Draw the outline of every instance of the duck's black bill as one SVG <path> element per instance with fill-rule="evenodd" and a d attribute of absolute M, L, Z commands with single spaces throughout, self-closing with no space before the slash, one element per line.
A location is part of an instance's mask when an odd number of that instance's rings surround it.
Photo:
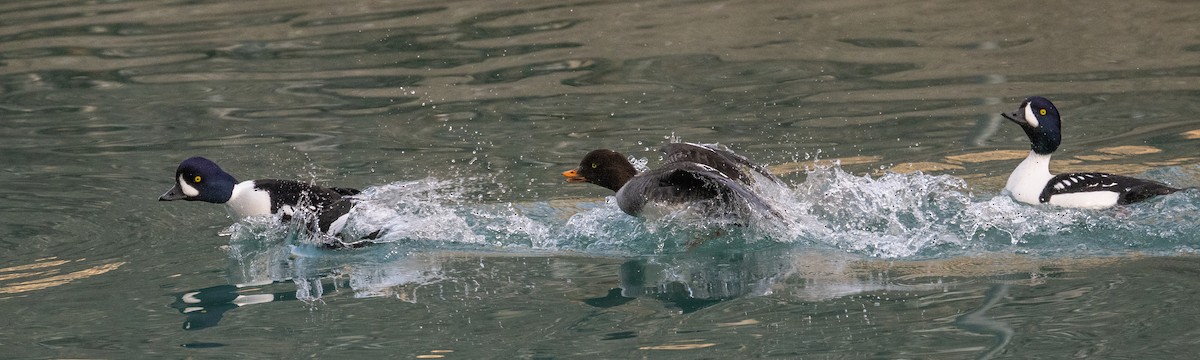
<path fill-rule="evenodd" d="M 1026 124 L 1019 111 L 1015 111 L 1011 112 L 1002 112 L 1001 115 L 1007 119 L 1014 122 L 1022 125 Z"/>
<path fill-rule="evenodd" d="M 159 201 L 165 201 L 182 200 L 186 198 L 180 186 L 177 183 L 175 186 L 159 197 Z"/>

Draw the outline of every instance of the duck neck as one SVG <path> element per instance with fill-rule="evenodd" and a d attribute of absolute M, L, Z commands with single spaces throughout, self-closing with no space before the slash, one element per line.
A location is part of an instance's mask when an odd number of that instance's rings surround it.
<path fill-rule="evenodd" d="M 610 174 L 603 177 L 596 182 L 596 184 L 609 189 L 615 192 L 619 191 L 636 174 L 636 170 L 630 165 L 626 165 L 628 168 L 624 166 L 619 167 L 618 169 Z"/>
<path fill-rule="evenodd" d="M 1061 142 L 1061 132 L 1054 126 L 1046 125 L 1046 126 L 1034 128 L 1025 127 L 1024 129 L 1031 142 L 1031 150 L 1038 154 L 1048 156 L 1057 150 Z"/>

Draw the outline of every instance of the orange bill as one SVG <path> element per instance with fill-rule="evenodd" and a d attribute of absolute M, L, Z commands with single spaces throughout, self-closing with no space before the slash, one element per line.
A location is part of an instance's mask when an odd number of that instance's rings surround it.
<path fill-rule="evenodd" d="M 562 172 L 562 174 L 568 182 L 585 182 L 588 180 L 580 174 L 577 168 Z"/>

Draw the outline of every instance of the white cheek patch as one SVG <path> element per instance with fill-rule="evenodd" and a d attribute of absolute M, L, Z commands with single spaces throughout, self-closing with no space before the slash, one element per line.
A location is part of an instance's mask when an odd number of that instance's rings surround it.
<path fill-rule="evenodd" d="M 1031 106 L 1027 105 L 1025 108 L 1025 112 L 1024 116 L 1025 120 L 1030 126 L 1035 128 L 1039 126 L 1039 122 L 1037 118 L 1034 114 Z"/>
<path fill-rule="evenodd" d="M 178 182 L 184 194 L 189 197 L 195 197 L 201 194 L 200 192 L 185 181 L 181 174 L 178 179 Z"/>

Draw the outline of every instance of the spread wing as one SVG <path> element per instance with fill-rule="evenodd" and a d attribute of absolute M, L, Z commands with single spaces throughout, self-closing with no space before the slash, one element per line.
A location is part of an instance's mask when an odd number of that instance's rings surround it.
<path fill-rule="evenodd" d="M 751 208 L 778 217 L 782 217 L 777 211 L 757 194 L 747 188 L 745 184 L 730 177 L 716 168 L 703 164 L 684 162 L 676 162 L 655 170 L 649 171 L 634 178 L 622 188 L 620 192 L 630 191 L 630 194 L 617 194 L 618 202 L 624 212 L 638 214 L 646 202 L 678 203 L 709 200 L 718 200 L 728 205 L 744 204 Z"/>
<path fill-rule="evenodd" d="M 1141 201 L 1155 196 L 1169 194 L 1180 190 L 1158 182 L 1124 176 L 1102 173 L 1070 173 L 1056 175 L 1049 181 L 1039 197 L 1039 201 L 1043 203 L 1049 202 L 1051 196 L 1065 194 L 1098 191 L 1108 191 L 1118 193 L 1118 204 L 1125 205 Z"/>
<path fill-rule="evenodd" d="M 763 166 L 753 163 L 748 159 L 725 148 L 714 145 L 705 145 L 689 143 L 668 143 L 661 148 L 666 164 L 690 162 L 709 166 L 730 178 L 747 184 L 751 182 L 749 175 L 746 171 L 753 171 L 779 184 L 779 179 L 773 175 Z"/>

